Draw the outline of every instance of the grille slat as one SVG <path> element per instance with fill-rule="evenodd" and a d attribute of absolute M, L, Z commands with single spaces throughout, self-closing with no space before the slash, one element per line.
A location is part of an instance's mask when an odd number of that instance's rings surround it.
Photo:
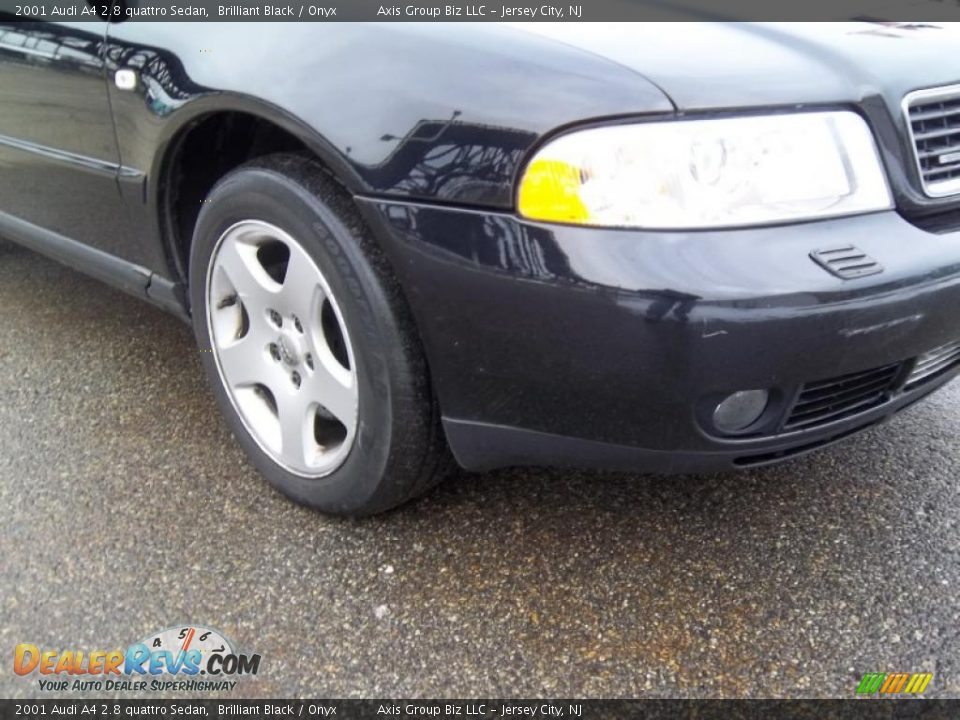
<path fill-rule="evenodd" d="M 915 107 L 910 109 L 910 118 L 911 122 L 920 122 L 941 119 L 955 112 L 960 111 L 960 100 L 950 102 L 932 103 L 925 109 L 918 109 Z"/>
<path fill-rule="evenodd" d="M 786 425 L 786 429 L 800 429 L 823 424 L 848 417 L 881 404 L 882 400 L 877 398 L 864 398 L 853 404 L 814 416 L 799 419 L 796 422 L 792 421 Z"/>
<path fill-rule="evenodd" d="M 932 90 L 919 91 L 908 95 L 904 101 L 917 165 L 924 191 L 932 197 L 943 197 L 960 193 L 960 112 L 960 85 Z"/>
<path fill-rule="evenodd" d="M 948 351 L 944 352 L 931 353 L 924 356 L 917 363 L 915 367 L 915 371 L 921 371 L 938 364 L 956 358 L 960 353 L 960 348 L 954 348 Z"/>
<path fill-rule="evenodd" d="M 933 130 L 917 131 L 914 132 L 914 139 L 918 142 L 956 135 L 960 135 L 960 127 L 948 127 Z M 942 119 L 948 122 L 952 120 L 952 115 L 947 115 Z M 914 123 L 914 127 L 919 124 L 924 125 L 927 123 Z M 960 111 L 958 111 L 957 115 L 960 115 Z"/>
<path fill-rule="evenodd" d="M 960 349 L 944 356 L 928 359 L 921 363 L 918 363 L 915 369 L 916 372 L 924 372 L 932 368 L 941 367 L 957 359 L 960 355 Z"/>
<path fill-rule="evenodd" d="M 885 374 L 892 368 L 898 367 L 895 365 L 889 365 L 880 368 L 849 374 L 826 380 L 807 383 L 804 386 L 804 394 L 824 388 L 831 388 L 840 385 L 855 383 L 869 382 L 871 378 L 875 378 Z"/>
<path fill-rule="evenodd" d="M 828 423 L 855 415 L 885 402 L 902 366 L 898 363 L 882 367 L 825 380 L 808 383 L 804 385 L 784 426 L 786 430 L 804 429 Z"/>
<path fill-rule="evenodd" d="M 939 168 L 934 168 L 926 171 L 926 178 L 936 180 L 943 178 L 955 177 L 960 176 L 960 161 L 955 166 Z"/>
<path fill-rule="evenodd" d="M 805 415 L 834 406 L 840 405 L 874 391 L 882 389 L 889 385 L 890 377 L 883 377 L 867 385 L 852 387 L 840 393 L 835 393 L 818 399 L 800 402 L 794 407 L 793 417 Z"/>
<path fill-rule="evenodd" d="M 945 359 L 927 368 L 921 372 L 911 376 L 911 381 L 914 383 L 921 381 L 938 374 L 942 371 L 956 364 L 956 362 L 960 354 Z"/>
<path fill-rule="evenodd" d="M 960 342 L 956 342 L 928 352 L 919 357 L 907 380 L 906 388 L 911 389 L 925 381 L 929 380 L 960 365 Z"/>
<path fill-rule="evenodd" d="M 930 150 L 922 150 L 918 154 L 922 161 L 929 158 L 938 158 L 942 155 L 950 155 L 954 153 L 960 153 L 960 143 L 946 147 L 938 148 Z"/>

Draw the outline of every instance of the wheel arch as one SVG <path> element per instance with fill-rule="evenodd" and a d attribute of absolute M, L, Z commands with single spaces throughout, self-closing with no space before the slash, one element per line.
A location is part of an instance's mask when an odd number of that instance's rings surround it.
<path fill-rule="evenodd" d="M 270 103 L 250 96 L 218 92 L 196 97 L 175 113 L 175 122 L 168 122 L 158 139 L 157 145 L 147 187 L 148 198 L 155 210 L 160 237 L 173 274 L 182 282 L 186 282 L 192 229 L 199 213 L 199 201 L 224 174 L 247 161 L 272 152 L 301 151 L 322 165 L 351 195 L 366 188 L 362 180 L 325 137 L 307 122 Z M 255 132 L 255 143 L 245 147 L 235 147 L 211 165 L 203 166 L 216 150 L 215 146 L 207 146 L 204 153 L 193 155 L 199 142 L 211 133 L 221 137 L 225 131 L 227 143 L 250 131 Z M 199 178 L 186 178 L 193 183 L 184 193 L 184 174 L 190 166 L 200 166 L 204 174 Z"/>

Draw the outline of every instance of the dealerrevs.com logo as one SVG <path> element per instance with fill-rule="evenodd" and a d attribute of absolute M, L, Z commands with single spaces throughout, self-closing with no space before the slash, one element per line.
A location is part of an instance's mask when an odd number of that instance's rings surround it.
<path fill-rule="evenodd" d="M 259 654 L 244 654 L 236 652 L 232 643 L 218 631 L 198 626 L 178 626 L 157 632 L 123 650 L 48 650 L 31 643 L 17 644 L 14 654 L 14 672 L 21 676 L 39 675 L 38 686 L 41 691 L 183 691 L 187 692 L 232 690 L 240 678 L 258 674 L 261 658 Z"/>

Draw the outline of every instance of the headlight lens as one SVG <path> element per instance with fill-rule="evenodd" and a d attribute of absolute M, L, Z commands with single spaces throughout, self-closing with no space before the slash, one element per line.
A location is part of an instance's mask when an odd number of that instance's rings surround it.
<path fill-rule="evenodd" d="M 864 120 L 855 113 L 841 111 L 660 122 L 592 128 L 563 135 L 545 145 L 530 161 L 519 184 L 518 206 L 521 216 L 536 220 L 598 226 L 668 229 L 744 226 L 872 212 L 893 207 L 891 195 L 872 135 Z"/>

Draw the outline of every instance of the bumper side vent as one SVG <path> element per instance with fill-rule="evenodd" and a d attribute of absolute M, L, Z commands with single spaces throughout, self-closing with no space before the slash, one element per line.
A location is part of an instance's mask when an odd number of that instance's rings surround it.
<path fill-rule="evenodd" d="M 808 443 L 761 454 L 737 458 L 733 461 L 735 466 L 744 468 L 760 466 L 778 462 L 802 455 L 829 446 L 846 438 L 864 431 L 882 422 L 875 420 L 864 425 Z"/>
<path fill-rule="evenodd" d="M 811 259 L 830 273 L 842 279 L 853 279 L 883 272 L 883 268 L 880 264 L 853 245 L 847 245 L 840 247 L 818 250 L 810 253 Z"/>
<path fill-rule="evenodd" d="M 903 101 L 918 168 L 925 193 L 932 197 L 943 197 L 960 193 L 960 85 L 938 89 L 918 91 L 907 96 Z"/>
<path fill-rule="evenodd" d="M 906 382 L 906 389 L 909 390 L 950 370 L 960 366 L 960 341 L 944 346 L 923 354 L 918 358 Z"/>
<path fill-rule="evenodd" d="M 896 363 L 879 368 L 846 375 L 827 380 L 805 383 L 784 426 L 784 430 L 808 429 L 853 416 L 884 403 L 893 387 L 902 367 L 902 363 Z"/>

